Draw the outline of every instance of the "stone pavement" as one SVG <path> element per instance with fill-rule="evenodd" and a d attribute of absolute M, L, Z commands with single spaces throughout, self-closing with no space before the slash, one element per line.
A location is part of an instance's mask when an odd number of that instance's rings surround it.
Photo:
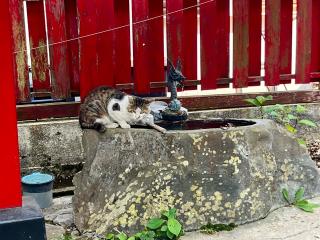
<path fill-rule="evenodd" d="M 222 232 L 212 235 L 208 235 L 197 233 L 189 233 L 180 240 L 320 240 L 320 209 L 318 209 L 313 213 L 307 213 L 293 207 L 286 207 L 277 210 L 272 213 L 265 219 L 252 223 L 240 226 L 230 232 Z M 320 204 L 320 198 L 317 198 L 310 201 L 312 202 Z"/>
<path fill-rule="evenodd" d="M 232 232 L 222 232 L 211 235 L 209 235 L 198 233 L 188 233 L 180 240 L 320 240 L 320 209 L 316 209 L 315 213 L 307 213 L 293 207 L 284 207 L 273 212 L 265 219 L 252 223 L 237 227 Z M 65 219 L 65 222 L 54 223 L 53 219 L 60 218 L 55 214 L 59 212 L 63 215 L 69 214 L 65 211 L 70 208 L 71 198 L 67 198 L 55 199 L 55 204 L 52 208 L 45 211 L 46 218 L 48 223 L 47 226 L 47 232 L 48 240 L 58 240 L 63 234 L 70 223 L 70 219 Z M 320 204 L 320 197 L 310 200 L 311 202 Z M 74 239 L 83 239 L 78 237 L 74 236 Z M 61 226 L 55 225 L 60 224 Z M 89 239 L 85 237 L 84 239 Z"/>

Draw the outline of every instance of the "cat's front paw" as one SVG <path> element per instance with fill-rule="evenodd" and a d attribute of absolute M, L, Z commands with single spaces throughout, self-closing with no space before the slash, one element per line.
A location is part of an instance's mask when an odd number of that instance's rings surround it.
<path fill-rule="evenodd" d="M 126 123 L 120 123 L 120 127 L 124 129 L 128 129 L 132 127 L 128 124 Z"/>

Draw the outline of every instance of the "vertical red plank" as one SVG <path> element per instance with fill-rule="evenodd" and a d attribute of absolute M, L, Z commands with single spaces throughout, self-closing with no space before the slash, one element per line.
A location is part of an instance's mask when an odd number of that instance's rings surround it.
<path fill-rule="evenodd" d="M 0 85 L 1 107 L 1 116 L 6 116 L 0 118 L 0 127 L 1 135 L 0 150 L 1 154 L 0 163 L 0 209 L 18 207 L 20 207 L 22 203 L 21 191 L 20 172 L 18 149 L 17 124 L 16 116 L 15 97 L 13 66 L 13 57 L 12 53 L 13 49 L 12 40 L 13 35 L 12 28 L 11 13 L 9 10 L 9 0 L 0 0 L 0 50 L 1 54 L 0 63 L 3 67 L 0 73 Z"/>
<path fill-rule="evenodd" d="M 229 69 L 229 38 L 230 28 L 229 5 L 229 1 L 219 0 L 201 5 L 200 6 L 200 25 L 201 47 L 201 88 L 204 90 L 217 88 L 217 78 L 228 77 Z M 207 2 L 207 0 L 201 0 L 200 4 Z"/>
<path fill-rule="evenodd" d="M 97 77 L 97 69 L 96 48 L 96 44 L 97 40 L 96 36 L 90 36 L 92 37 L 81 38 L 79 42 L 80 42 L 80 92 L 82 102 L 90 90 L 94 87 L 94 82 Z M 96 12 L 97 10 L 95 5 L 92 1 L 82 0 L 78 0 L 79 26 L 80 24 L 80 37 L 83 36 L 94 33 L 97 29 L 97 17 Z"/>
<path fill-rule="evenodd" d="M 274 86 L 280 84 L 280 41 L 281 29 L 280 22 L 281 24 L 280 18 L 281 19 L 280 15 L 281 11 L 281 2 L 277 0 L 267 0 L 266 3 L 266 42 L 265 65 L 265 84 L 268 86 Z"/>
<path fill-rule="evenodd" d="M 261 42 L 262 20 L 262 0 L 250 0 L 249 3 L 249 62 L 248 75 L 251 76 L 260 76 L 261 70 Z M 256 85 L 260 85 L 260 83 L 251 83 L 249 80 L 248 84 L 251 86 Z"/>
<path fill-rule="evenodd" d="M 69 61 L 67 47 L 67 42 L 61 43 L 67 39 L 66 32 L 66 20 L 65 11 L 64 0 L 46 0 L 46 9 L 48 29 L 48 36 L 49 44 L 57 43 L 60 42 L 60 43 L 55 45 L 51 45 L 49 50 L 50 54 L 51 75 L 52 97 L 55 99 L 67 99 L 70 95 L 70 84 L 69 65 Z"/>
<path fill-rule="evenodd" d="M 150 95 L 150 81 L 164 81 L 163 62 L 164 62 L 163 57 L 163 18 L 161 17 L 163 8 L 163 0 L 136 0 L 132 2 L 133 32 L 133 45 L 134 67 L 134 73 L 135 93 L 142 95 Z M 143 21 L 156 16 L 161 16 L 149 21 Z"/>
<path fill-rule="evenodd" d="M 148 34 L 149 42 L 148 46 L 149 70 L 149 76 L 150 82 L 165 82 L 164 67 L 164 34 L 163 27 L 164 29 L 163 17 L 158 17 L 163 15 L 163 0 L 149 0 L 149 18 L 156 18 L 153 20 L 148 22 L 149 26 L 148 27 L 149 31 Z M 158 88 L 154 89 L 150 89 L 153 96 L 162 95 L 165 93 L 165 88 Z"/>
<path fill-rule="evenodd" d="M 37 92 L 46 91 L 51 91 L 49 74 L 47 49 L 46 45 L 46 41 L 45 22 L 43 1 L 27 1 L 28 21 L 31 52 L 31 61 L 32 73 L 33 87 L 33 91 Z"/>
<path fill-rule="evenodd" d="M 114 11 L 113 0 L 106 0 L 108 1 L 100 0 L 92 1 L 82 0 L 78 0 L 78 7 L 80 26 L 80 87 L 81 99 L 83 100 L 89 91 L 98 86 L 103 85 L 114 86 L 113 75 L 113 68 L 112 57 L 113 53 L 112 36 L 113 32 L 109 31 L 113 25 L 113 9 Z"/>
<path fill-rule="evenodd" d="M 175 64 L 178 58 L 181 58 L 183 68 L 182 71 L 188 80 L 193 80 L 197 79 L 197 0 L 167 0 L 167 32 L 168 52 L 168 56 L 169 60 Z M 182 11 L 184 8 L 188 8 L 186 10 Z"/>
<path fill-rule="evenodd" d="M 80 64 L 79 59 L 79 44 L 78 40 L 74 40 L 67 43 L 67 47 L 69 60 L 70 61 L 69 68 L 70 80 L 70 84 L 71 92 L 74 93 L 78 93 L 80 90 L 80 85 L 79 64 Z M 66 33 L 67 39 L 74 39 L 78 37 L 78 24 L 77 9 L 76 0 L 65 0 L 66 23 Z"/>
<path fill-rule="evenodd" d="M 318 0 L 313 0 L 312 15 L 312 53 L 311 68 L 311 72 L 320 72 L 320 29 L 319 25 L 320 19 L 320 1 Z"/>
<path fill-rule="evenodd" d="M 179 11 L 184 8 L 183 7 L 183 0 L 167 0 L 166 3 L 167 17 L 166 15 L 167 21 L 167 49 L 168 53 L 167 54 L 168 58 L 171 62 L 175 64 L 177 62 L 178 58 L 182 59 L 182 27 L 183 15 L 183 11 Z M 185 61 L 182 61 L 183 65 Z"/>
<path fill-rule="evenodd" d="M 183 55 L 182 62 L 186 61 L 183 65 L 183 74 L 187 77 L 185 78 L 193 80 L 197 79 L 197 0 L 184 0 L 183 7 L 187 9 L 183 13 L 183 18 L 182 37 L 183 41 L 182 42 Z M 194 87 L 185 87 L 184 90 L 189 90 L 198 89 L 195 85 Z"/>
<path fill-rule="evenodd" d="M 115 84 L 124 84 L 132 82 L 131 75 L 131 71 L 130 48 L 130 42 L 129 11 L 129 0 L 114 0 L 114 14 L 115 28 L 120 27 L 119 29 L 115 30 L 114 33 L 114 80 Z M 122 26 L 127 26 L 125 27 L 121 27 Z"/>
<path fill-rule="evenodd" d="M 233 82 L 235 88 L 240 88 L 248 86 L 248 76 L 249 54 L 249 0 L 234 0 L 233 3 L 233 62 L 234 60 L 233 67 L 233 76 L 234 80 Z"/>
<path fill-rule="evenodd" d="M 280 73 L 283 74 L 291 74 L 292 58 L 292 33 L 293 11 L 293 0 L 281 0 L 281 22 L 280 27 L 281 25 L 280 46 Z M 292 81 L 290 80 L 280 80 L 282 84 L 289 83 Z"/>
<path fill-rule="evenodd" d="M 97 35 L 97 60 L 98 74 L 97 85 L 105 85 L 113 87 L 116 85 L 113 78 L 113 48 L 114 50 L 113 41 L 113 37 L 114 31 L 108 31 Z M 97 31 L 99 32 L 112 29 L 114 26 L 114 0 L 96 0 L 97 16 Z"/>
<path fill-rule="evenodd" d="M 14 77 L 16 84 L 16 94 L 18 103 L 31 101 L 30 100 L 29 78 L 28 73 L 27 54 L 26 50 L 25 27 L 24 21 L 23 4 L 23 0 L 10 0 L 10 8 L 12 23 L 13 35 L 13 39 L 14 61 L 13 60 L 14 65 L 13 70 L 14 68 Z"/>
<path fill-rule="evenodd" d="M 310 81 L 311 54 L 312 27 L 312 0 L 298 0 L 297 3 L 297 50 L 296 73 L 296 83 L 309 83 Z"/>

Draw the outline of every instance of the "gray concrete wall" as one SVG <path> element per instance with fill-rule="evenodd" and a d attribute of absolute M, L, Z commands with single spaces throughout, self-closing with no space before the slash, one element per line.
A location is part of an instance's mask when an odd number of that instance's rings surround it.
<path fill-rule="evenodd" d="M 22 171 L 33 169 L 54 167 L 58 168 L 64 165 L 77 165 L 83 161 L 82 132 L 79 126 L 77 119 L 69 119 L 65 120 L 61 120 L 19 123 L 18 125 L 19 131 L 19 141 Z M 236 109 L 217 110 L 194 112 L 190 113 L 190 118 L 256 118 L 259 116 L 257 108 L 240 108 Z M 320 125 L 320 103 L 316 104 L 306 104 L 308 111 L 308 118 L 316 120 Z M 311 141 L 316 139 L 320 141 L 320 136 L 319 129 L 313 129 L 311 130 L 303 130 L 303 134 L 307 139 Z"/>

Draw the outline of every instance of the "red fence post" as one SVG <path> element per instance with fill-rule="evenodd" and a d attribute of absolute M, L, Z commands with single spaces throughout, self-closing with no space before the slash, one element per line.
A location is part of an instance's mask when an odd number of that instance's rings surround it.
<path fill-rule="evenodd" d="M 18 147 L 17 128 L 14 85 L 13 64 L 12 25 L 9 8 L 9 0 L 0 0 L 0 50 L 1 54 L 0 61 L 0 65 L 4 67 L 0 72 L 0 88 L 1 106 L 0 129 L 1 135 L 0 150 L 1 154 L 0 161 L 0 209 L 7 208 L 20 207 L 22 203 L 21 190 L 20 171 Z"/>
<path fill-rule="evenodd" d="M 230 26 L 229 5 L 229 1 L 219 0 L 207 3 L 207 0 L 201 0 L 200 3 L 205 3 L 200 6 L 200 23 L 201 45 L 201 86 L 202 90 L 213 89 L 217 88 L 217 78 L 223 77 L 227 79 L 229 72 L 229 42 Z"/>
<path fill-rule="evenodd" d="M 34 92 L 51 92 L 51 91 L 48 62 L 48 57 L 46 39 L 44 9 L 43 1 L 27 1 L 27 6 L 28 20 L 30 43 L 30 47 L 36 49 L 31 49 L 31 65 L 32 69 L 33 89 Z"/>
<path fill-rule="evenodd" d="M 13 55 L 14 59 L 13 63 L 14 65 L 14 75 L 16 86 L 17 102 L 28 102 L 30 99 L 29 78 L 28 74 L 27 55 L 26 49 L 25 28 L 24 19 L 23 4 L 23 0 L 10 0 L 10 9 L 12 21 L 13 37 L 13 48 L 16 53 Z"/>
<path fill-rule="evenodd" d="M 280 45 L 281 25 L 280 27 L 281 2 L 277 0 L 270 0 L 266 2 L 266 30 L 265 41 L 266 45 L 265 66 L 265 82 L 267 86 L 274 86 L 280 84 Z"/>
<path fill-rule="evenodd" d="M 182 59 L 182 64 L 183 68 L 182 71 L 188 80 L 197 80 L 197 0 L 167 0 L 166 6 L 167 10 L 167 31 L 168 53 L 168 57 L 175 65 L 178 58 Z M 191 89 L 195 87 L 184 88 L 187 89 Z M 186 8 L 186 10 L 182 9 Z"/>
<path fill-rule="evenodd" d="M 250 0 L 249 3 L 249 58 L 248 75 L 251 76 L 260 76 L 261 70 L 261 37 L 262 31 L 261 33 L 262 23 L 262 1 L 260 0 Z M 256 83 L 254 82 L 250 82 L 250 80 L 248 80 L 248 84 L 249 86 L 260 85 L 260 82 Z"/>
<path fill-rule="evenodd" d="M 52 97 L 55 99 L 67 99 L 70 95 L 70 82 L 69 61 L 67 48 L 68 44 L 66 42 L 50 46 L 50 57 L 51 77 Z M 64 0 L 47 0 L 46 3 L 47 25 L 48 33 L 48 38 L 49 44 L 61 42 L 65 41 L 67 39 L 66 30 L 66 18 L 65 11 Z"/>
<path fill-rule="evenodd" d="M 312 29 L 312 0 L 298 0 L 297 3 L 297 41 L 296 76 L 296 83 L 310 83 L 311 53 Z"/>
<path fill-rule="evenodd" d="M 160 82 L 164 82 L 164 67 L 163 34 L 163 0 L 136 0 L 132 2 L 133 35 L 133 46 L 134 68 L 134 75 L 135 93 L 142 95 L 147 95 L 151 93 L 150 86 L 150 81 Z M 151 20 L 147 20 L 153 17 L 158 17 Z"/>
<path fill-rule="evenodd" d="M 233 52 L 234 64 L 233 68 L 234 88 L 240 88 L 248 86 L 248 78 L 249 56 L 249 0 L 235 0 L 233 3 Z"/>
<path fill-rule="evenodd" d="M 129 0 L 114 0 L 114 11 L 115 23 L 114 28 L 122 27 L 114 31 L 114 78 L 115 84 L 125 84 L 132 83 L 131 70 L 130 47 L 130 31 L 129 22 L 130 18 L 129 13 Z"/>
<path fill-rule="evenodd" d="M 311 68 L 311 72 L 320 72 L 320 29 L 319 25 L 320 19 L 320 1 L 318 0 L 313 0 L 313 6 L 312 11 L 313 9 L 312 16 L 312 50 L 311 55 L 312 53 Z M 318 74 L 317 80 L 319 80 L 319 76 Z"/>
<path fill-rule="evenodd" d="M 80 25 L 80 50 L 80 93 L 82 101 L 89 91 L 100 85 L 114 86 L 113 71 L 113 32 L 108 30 L 114 26 L 114 0 L 98 0 L 94 1 L 82 0 L 77 0 Z"/>
<path fill-rule="evenodd" d="M 280 74 L 291 74 L 292 60 L 292 35 L 293 13 L 293 0 L 281 0 L 281 20 L 280 24 L 281 28 L 280 43 Z M 287 83 L 291 83 L 291 79 L 287 80 L 284 80 L 280 79 L 281 83 L 283 84 Z"/>
<path fill-rule="evenodd" d="M 79 48 L 79 41 L 77 40 L 72 40 L 74 41 L 69 41 L 67 44 L 68 55 L 69 59 L 69 65 L 70 83 L 71 93 L 79 94 L 80 90 L 80 81 L 79 64 L 80 66 L 79 53 L 80 49 Z M 78 26 L 79 26 L 78 22 L 77 5 L 77 1 L 75 0 L 68 0 L 66 1 L 65 1 L 66 23 L 66 33 L 67 39 L 73 39 L 78 37 L 79 36 L 78 31 Z"/>

